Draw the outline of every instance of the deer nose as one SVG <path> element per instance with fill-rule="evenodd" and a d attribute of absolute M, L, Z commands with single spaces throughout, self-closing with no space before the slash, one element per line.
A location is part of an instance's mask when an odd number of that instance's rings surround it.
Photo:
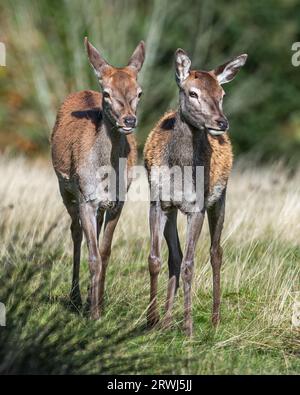
<path fill-rule="evenodd" d="M 224 118 L 220 119 L 217 122 L 218 125 L 221 131 L 226 131 L 228 129 L 229 125 L 228 121 L 226 120 L 228 119 L 222 119 Z"/>
<path fill-rule="evenodd" d="M 136 125 L 136 117 L 132 116 L 126 116 L 124 119 L 124 123 L 126 127 L 129 127 L 134 128 Z"/>

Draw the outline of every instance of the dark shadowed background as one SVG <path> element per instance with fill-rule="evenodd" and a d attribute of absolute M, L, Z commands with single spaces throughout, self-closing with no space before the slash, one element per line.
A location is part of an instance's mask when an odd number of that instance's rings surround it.
<path fill-rule="evenodd" d="M 55 119 L 57 108 L 68 93 L 84 89 L 98 89 L 97 81 L 88 63 L 83 44 L 85 34 L 113 65 L 121 66 L 126 64 L 132 51 L 142 38 L 147 42 L 147 58 L 140 79 L 144 92 L 140 107 L 140 126 L 137 132 L 140 149 L 153 125 L 165 111 L 177 105 L 177 90 L 174 78 L 173 55 L 177 47 L 182 47 L 191 55 L 194 68 L 212 68 L 240 53 L 247 52 L 249 56 L 246 66 L 235 81 L 226 86 L 225 111 L 230 121 L 235 154 L 247 153 L 264 160 L 281 155 L 289 161 L 296 161 L 300 146 L 300 67 L 294 67 L 291 62 L 293 42 L 300 41 L 300 2 L 296 0 L 213 1 L 175 0 L 91 0 L 84 2 L 77 0 L 7 0 L 1 3 L 0 18 L 0 40 L 7 46 L 7 68 L 0 67 L 0 150 L 21 151 L 29 155 L 45 154 L 49 150 L 48 141 Z"/>

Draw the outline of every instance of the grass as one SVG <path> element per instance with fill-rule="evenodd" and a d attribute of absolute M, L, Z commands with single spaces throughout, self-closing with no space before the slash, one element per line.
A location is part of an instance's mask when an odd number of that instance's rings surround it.
<path fill-rule="evenodd" d="M 68 303 L 72 264 L 72 250 L 69 231 L 69 219 L 60 198 L 55 177 L 49 165 L 41 162 L 28 162 L 24 159 L 3 157 L 0 162 L 1 191 L 0 224 L 0 299 L 7 307 L 7 327 L 0 327 L 0 373 L 62 373 L 105 374 L 109 373 L 196 374 L 300 374 L 300 331 L 291 324 L 293 303 L 299 298 L 300 222 L 300 169 L 292 173 L 279 164 L 262 168 L 251 167 L 248 163 L 238 163 L 229 183 L 226 223 L 223 236 L 224 262 L 222 269 L 222 324 L 214 331 L 210 323 L 212 295 L 212 279 L 209 261 L 209 238 L 206 224 L 197 248 L 196 271 L 193 286 L 193 312 L 195 333 L 193 339 L 187 339 L 182 332 L 183 301 L 181 288 L 176 299 L 173 328 L 167 331 L 147 330 L 145 326 L 145 313 L 148 303 L 149 278 L 147 264 L 149 241 L 147 225 L 147 203 L 127 203 L 116 232 L 112 257 L 108 271 L 105 314 L 99 322 L 91 322 L 81 312 L 73 312 Z M 159 301 L 162 315 L 166 289 L 167 274 L 166 267 L 167 250 L 163 248 L 164 264 L 159 285 Z M 82 289 L 85 297 L 89 278 L 86 250 L 84 250 L 81 269 Z M 179 217 L 180 236 L 184 238 L 185 218 Z"/>

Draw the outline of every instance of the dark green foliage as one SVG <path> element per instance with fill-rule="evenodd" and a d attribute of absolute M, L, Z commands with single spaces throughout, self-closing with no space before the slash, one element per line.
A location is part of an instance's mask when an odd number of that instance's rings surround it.
<path fill-rule="evenodd" d="M 112 64 L 124 65 L 138 41 L 144 39 L 147 45 L 147 59 L 141 78 L 144 94 L 140 109 L 140 125 L 138 136 L 140 148 L 154 124 L 164 111 L 176 106 L 177 94 L 173 68 L 173 55 L 176 47 L 184 47 L 192 57 L 195 68 L 212 68 L 239 53 L 247 52 L 249 56 L 246 66 L 235 81 L 225 87 L 227 94 L 224 104 L 230 119 L 232 135 L 236 154 L 248 152 L 254 153 L 263 159 L 281 155 L 290 160 L 298 156 L 300 145 L 300 69 L 291 65 L 291 46 L 296 41 L 300 41 L 300 5 L 297 0 L 237 1 L 220 0 L 216 1 L 164 0 L 90 1 L 84 4 L 76 0 L 66 2 L 44 0 L 21 1 L 7 1 L 0 14 L 1 38 L 7 45 L 7 69 L 0 69 L 0 142 L 1 146 L 10 145 L 30 153 L 48 148 L 48 136 L 53 125 L 58 105 L 70 91 L 89 88 L 98 89 L 96 80 L 88 64 L 83 45 L 83 37 L 87 34 L 92 42 L 101 49 Z"/>

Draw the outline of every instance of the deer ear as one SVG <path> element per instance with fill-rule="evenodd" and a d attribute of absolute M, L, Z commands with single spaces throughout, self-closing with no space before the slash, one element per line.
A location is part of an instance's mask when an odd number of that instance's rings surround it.
<path fill-rule="evenodd" d="M 233 80 L 240 69 L 246 62 L 248 56 L 247 54 L 243 54 L 238 56 L 226 63 L 213 70 L 213 72 L 217 78 L 219 84 L 223 84 L 229 82 Z"/>
<path fill-rule="evenodd" d="M 102 77 L 103 69 L 109 65 L 101 55 L 97 49 L 88 41 L 87 37 L 85 37 L 84 42 L 87 52 L 90 63 L 93 68 L 96 75 L 100 80 Z"/>
<path fill-rule="evenodd" d="M 141 41 L 136 48 L 133 53 L 129 61 L 127 66 L 132 68 L 133 69 L 137 72 L 139 72 L 141 69 L 143 65 L 145 58 L 145 45 L 144 41 Z"/>
<path fill-rule="evenodd" d="M 179 86 L 186 80 L 190 73 L 191 64 L 191 60 L 190 59 L 185 51 L 179 48 L 176 52 L 175 55 L 175 64 L 176 76 L 176 80 Z"/>

